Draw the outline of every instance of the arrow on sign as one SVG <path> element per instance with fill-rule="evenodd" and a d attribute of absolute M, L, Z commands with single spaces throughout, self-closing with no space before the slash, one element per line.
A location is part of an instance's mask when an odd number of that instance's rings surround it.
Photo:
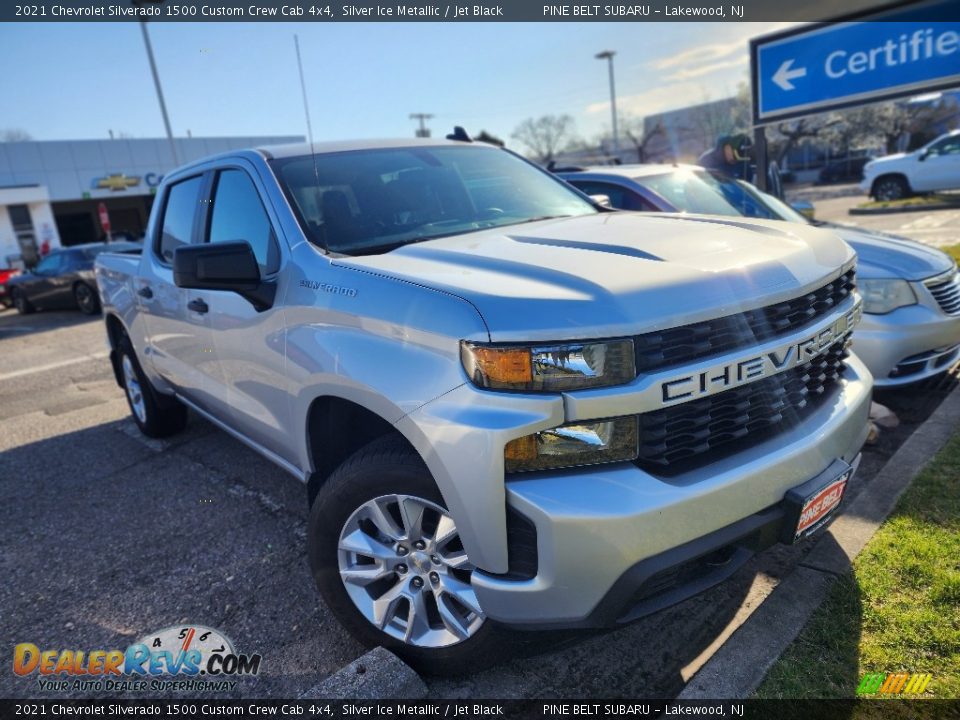
<path fill-rule="evenodd" d="M 791 69 L 794 61 L 793 59 L 784 61 L 773 76 L 773 82 L 777 84 L 780 88 L 786 91 L 796 89 L 790 80 L 806 76 L 807 72 L 806 68 Z"/>

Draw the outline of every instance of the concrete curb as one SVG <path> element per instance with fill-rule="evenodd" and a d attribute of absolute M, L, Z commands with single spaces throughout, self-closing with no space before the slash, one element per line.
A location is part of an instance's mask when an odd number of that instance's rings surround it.
<path fill-rule="evenodd" d="M 937 409 L 904 443 L 870 483 L 832 524 L 804 560 L 783 580 L 757 609 L 695 674 L 677 698 L 681 700 L 730 699 L 746 698 L 755 691 L 775 662 L 797 636 L 826 597 L 836 577 L 849 569 L 852 562 L 894 508 L 901 494 L 960 426 L 960 392 L 952 391 Z"/>
<path fill-rule="evenodd" d="M 415 671 L 394 654 L 382 647 L 376 647 L 299 696 L 303 700 L 375 700 L 384 698 L 410 700 L 421 699 L 427 696 L 427 687 Z"/>

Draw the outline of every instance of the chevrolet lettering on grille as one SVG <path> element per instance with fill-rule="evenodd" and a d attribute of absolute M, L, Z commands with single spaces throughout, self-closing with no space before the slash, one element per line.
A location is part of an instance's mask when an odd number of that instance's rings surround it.
<path fill-rule="evenodd" d="M 685 375 L 661 383 L 662 405 L 669 405 L 711 395 L 738 386 L 780 373 L 811 361 L 823 353 L 836 342 L 849 335 L 862 316 L 862 304 L 858 302 L 852 309 L 799 341 L 794 340 L 761 353 L 756 353 L 743 359 L 710 368 L 702 372 Z"/>

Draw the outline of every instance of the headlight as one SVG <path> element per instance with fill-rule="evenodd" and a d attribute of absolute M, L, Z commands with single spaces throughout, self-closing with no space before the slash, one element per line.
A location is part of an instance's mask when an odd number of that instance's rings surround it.
<path fill-rule="evenodd" d="M 496 346 L 461 342 L 461 359 L 467 375 L 479 387 L 504 390 L 553 392 L 618 385 L 632 381 L 636 377 L 633 341 L 629 339 L 603 342 L 575 343 L 551 346 Z"/>
<path fill-rule="evenodd" d="M 549 469 L 632 460 L 638 456 L 638 424 L 636 415 L 592 422 L 582 422 L 566 425 L 519 438 L 509 442 L 504 451 L 505 469 L 507 473 Z"/>
<path fill-rule="evenodd" d="M 900 279 L 868 279 L 858 278 L 858 287 L 863 297 L 863 312 L 870 314 L 886 314 L 899 307 L 917 304 L 917 297 L 907 281 Z"/>

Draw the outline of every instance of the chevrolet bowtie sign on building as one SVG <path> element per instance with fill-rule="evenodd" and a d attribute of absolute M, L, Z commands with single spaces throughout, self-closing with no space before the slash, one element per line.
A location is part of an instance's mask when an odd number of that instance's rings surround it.
<path fill-rule="evenodd" d="M 754 123 L 759 125 L 848 106 L 919 94 L 923 92 L 960 86 L 960 14 L 956 0 L 936 0 L 902 5 L 839 22 L 810 25 L 751 40 L 751 63 Z"/>
<path fill-rule="evenodd" d="M 142 179 L 138 176 L 129 177 L 122 173 L 113 174 L 103 177 L 95 178 L 90 185 L 94 189 L 107 189 L 113 191 L 123 191 L 129 188 L 137 187 Z"/>

